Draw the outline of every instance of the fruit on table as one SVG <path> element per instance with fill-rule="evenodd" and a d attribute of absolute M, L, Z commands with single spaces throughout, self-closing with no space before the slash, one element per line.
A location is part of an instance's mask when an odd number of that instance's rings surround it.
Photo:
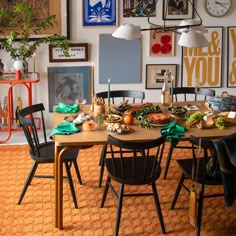
<path fill-rule="evenodd" d="M 134 116 L 131 114 L 126 114 L 123 119 L 123 123 L 127 125 L 132 125 L 134 122 Z"/>

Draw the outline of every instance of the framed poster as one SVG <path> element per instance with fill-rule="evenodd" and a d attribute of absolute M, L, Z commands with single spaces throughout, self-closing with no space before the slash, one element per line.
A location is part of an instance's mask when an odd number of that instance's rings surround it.
<path fill-rule="evenodd" d="M 182 47 L 182 80 L 181 82 L 182 86 L 194 86 L 197 84 L 201 87 L 207 87 L 220 88 L 222 85 L 222 66 L 223 44 L 223 27 L 205 27 L 207 30 L 206 36 L 210 43 L 208 47 L 200 48 L 190 48 Z"/>
<path fill-rule="evenodd" d="M 156 1 L 149 1 L 131 0 L 123 0 L 123 17 L 155 17 L 156 15 Z"/>
<path fill-rule="evenodd" d="M 87 103 L 91 103 L 91 68 L 88 66 L 84 66 L 80 67 L 48 67 L 48 80 L 49 102 L 49 112 L 53 112 L 53 106 L 58 104 L 60 102 L 67 104 L 74 104 L 76 98 L 81 97 L 86 98 Z"/>
<path fill-rule="evenodd" d="M 194 0 L 191 1 L 187 0 L 163 0 L 163 20 L 176 20 L 189 19 L 193 18 L 194 12 Z"/>
<path fill-rule="evenodd" d="M 82 1 L 83 5 L 82 7 L 83 11 L 83 26 L 114 26 L 118 25 L 118 15 L 117 17 L 118 11 L 118 1 L 114 0 L 109 0 L 105 1 L 95 0 L 90 1 L 88 0 L 84 0 Z"/>
<path fill-rule="evenodd" d="M 70 0 L 59 0 L 56 5 L 54 0 L 49 0 L 38 1 L 32 0 L 24 0 L 24 3 L 28 4 L 33 7 L 32 8 L 34 13 L 35 18 L 35 22 L 34 23 L 40 22 L 47 18 L 50 15 L 56 15 L 56 17 L 58 24 L 54 27 L 47 30 L 43 31 L 36 35 L 32 35 L 32 39 L 36 38 L 37 37 L 43 37 L 43 35 L 52 34 L 61 34 L 65 36 L 69 39 L 70 39 Z M 0 2 L 0 10 L 4 7 L 11 8 L 16 5 L 16 1 L 2 0 Z M 0 31 L 3 27 L 5 32 L 5 28 L 9 28 L 9 33 L 12 29 L 13 31 L 14 29 L 10 28 L 6 21 L 3 25 L 2 21 L 1 24 Z M 15 30 L 16 31 L 21 30 L 19 29 L 15 29 Z"/>
<path fill-rule="evenodd" d="M 156 31 L 157 30 L 150 30 L 150 56 L 174 56 L 175 54 L 175 33 L 173 32 L 165 32 L 161 33 Z"/>
<path fill-rule="evenodd" d="M 79 43 L 73 43 L 69 44 L 69 57 L 66 57 L 64 54 L 62 49 L 54 46 L 53 45 L 49 45 L 49 62 L 75 62 L 88 61 L 88 44 L 86 43 L 83 44 Z"/>
<path fill-rule="evenodd" d="M 227 87 L 236 87 L 236 26 L 229 26 L 227 29 L 227 37 L 228 41 L 227 46 L 227 59 L 228 57 L 227 64 Z"/>
<path fill-rule="evenodd" d="M 170 79 L 173 75 L 174 81 L 174 83 L 177 84 L 176 80 L 177 70 L 177 65 L 175 64 L 147 64 L 146 67 L 146 81 L 145 88 L 148 89 L 161 89 L 163 86 L 164 80 L 166 75 L 164 74 L 169 71 Z M 168 82 L 169 86 L 171 86 L 171 79 Z"/>

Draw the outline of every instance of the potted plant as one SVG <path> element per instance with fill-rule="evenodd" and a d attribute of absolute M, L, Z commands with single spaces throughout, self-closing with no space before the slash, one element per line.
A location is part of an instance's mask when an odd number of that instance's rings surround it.
<path fill-rule="evenodd" d="M 25 3 L 17 3 L 11 10 L 3 8 L 0 11 L 0 49 L 4 50 L 9 53 L 11 58 L 16 60 L 20 57 L 24 59 L 32 57 L 35 52 L 40 45 L 45 44 L 51 44 L 55 46 L 63 49 L 65 55 L 68 56 L 69 52 L 68 53 L 69 47 L 67 39 L 63 35 L 55 34 L 47 35 L 43 37 L 32 38 L 32 35 L 38 35 L 42 33 L 46 30 L 54 27 L 58 22 L 55 15 L 51 15 L 47 17 L 47 18 L 40 22 L 35 21 L 32 7 Z M 8 26 L 3 28 L 2 26 Z"/>

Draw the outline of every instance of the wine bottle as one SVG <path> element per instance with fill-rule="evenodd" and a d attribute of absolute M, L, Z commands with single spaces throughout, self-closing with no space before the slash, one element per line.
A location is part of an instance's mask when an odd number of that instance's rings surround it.
<path fill-rule="evenodd" d="M 0 99 L 0 127 L 2 125 L 3 121 L 3 114 L 2 103 Z"/>
<path fill-rule="evenodd" d="M 18 97 L 17 100 L 17 105 L 15 113 L 16 123 L 19 128 L 21 126 L 19 118 L 19 112 L 22 108 L 22 101 L 20 97 Z"/>
<path fill-rule="evenodd" d="M 2 124 L 5 126 L 9 125 L 8 124 L 8 100 L 6 95 L 4 98 L 4 99 L 3 103 L 4 101 L 3 113 Z"/>
<path fill-rule="evenodd" d="M 164 82 L 161 93 L 161 103 L 165 106 L 169 106 L 170 104 L 170 90 L 168 84 L 168 77 L 166 76 L 165 75 Z"/>

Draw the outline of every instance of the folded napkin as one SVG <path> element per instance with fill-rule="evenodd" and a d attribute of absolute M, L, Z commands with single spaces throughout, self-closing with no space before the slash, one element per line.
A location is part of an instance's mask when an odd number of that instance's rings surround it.
<path fill-rule="evenodd" d="M 170 141 L 172 146 L 175 147 L 177 144 L 179 140 L 179 137 L 184 136 L 184 133 L 186 129 L 182 126 L 174 122 L 170 122 L 167 126 L 163 127 L 160 131 L 162 135 L 164 134 L 168 135 L 166 136 Z"/>
<path fill-rule="evenodd" d="M 53 139 L 53 135 L 67 135 L 79 132 L 81 130 L 75 126 L 77 125 L 75 124 L 74 123 L 65 121 L 66 122 L 63 122 L 59 124 L 55 127 L 53 129 L 49 137 L 51 138 L 49 139 Z"/>
<path fill-rule="evenodd" d="M 58 106 L 59 107 L 55 108 L 54 112 L 63 113 L 74 113 L 78 112 L 79 108 L 79 105 L 77 104 L 69 105 L 59 102 Z"/>

